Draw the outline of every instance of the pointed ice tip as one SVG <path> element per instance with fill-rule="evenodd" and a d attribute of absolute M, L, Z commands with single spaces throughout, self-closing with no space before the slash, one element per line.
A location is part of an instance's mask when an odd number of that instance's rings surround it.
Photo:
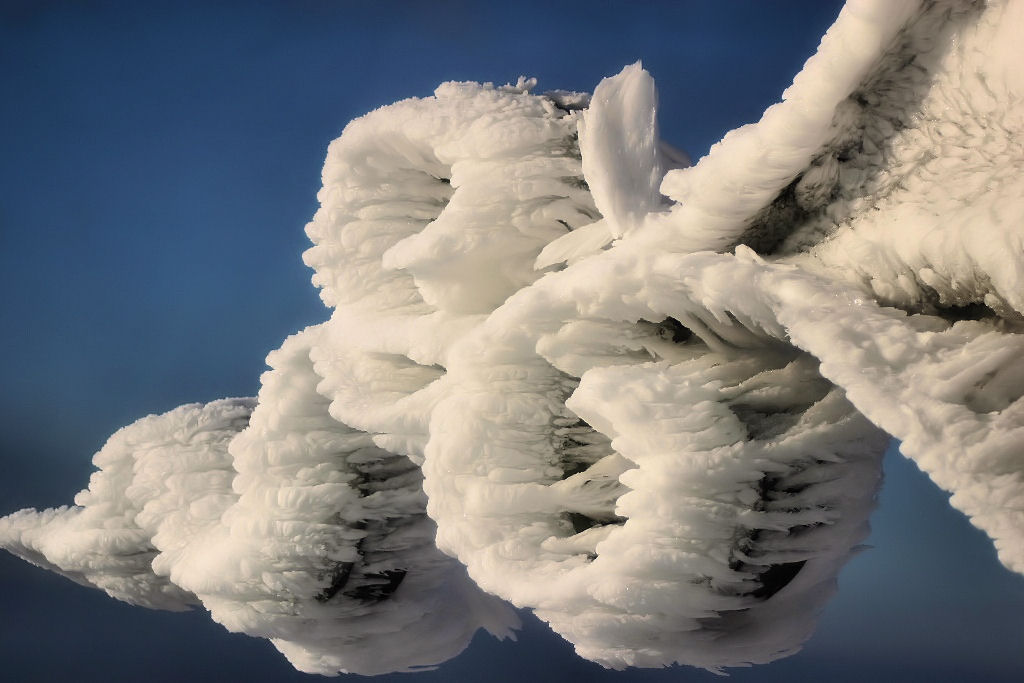
<path fill-rule="evenodd" d="M 744 244 L 740 244 L 735 247 L 734 253 L 738 261 L 743 262 L 761 264 L 765 263 L 764 259 L 748 246 Z"/>
<path fill-rule="evenodd" d="M 499 89 L 503 91 L 512 93 L 525 94 L 529 93 L 537 86 L 537 79 L 534 77 L 527 77 L 524 75 L 520 75 L 514 85 L 508 84 Z"/>
<path fill-rule="evenodd" d="M 590 189 L 596 206 L 608 223 L 614 237 L 618 238 L 638 227 L 647 214 L 658 209 L 662 202 L 659 189 L 664 170 L 662 160 L 656 119 L 657 95 L 653 78 L 638 61 L 625 67 L 615 76 L 603 79 L 595 90 L 589 107 L 578 127 L 584 177 Z"/>
<path fill-rule="evenodd" d="M 621 83 L 627 82 L 637 78 L 650 80 L 653 87 L 653 77 L 643 68 L 642 59 L 635 62 L 624 66 L 620 72 L 613 76 L 608 76 L 602 79 L 595 90 L 595 95 L 602 89 L 617 87 L 622 87 Z"/>

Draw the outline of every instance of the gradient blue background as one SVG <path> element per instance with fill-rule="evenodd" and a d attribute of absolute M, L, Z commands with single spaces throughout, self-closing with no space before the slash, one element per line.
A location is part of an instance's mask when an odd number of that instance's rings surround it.
<path fill-rule="evenodd" d="M 116 429 L 145 414 L 222 396 L 256 394 L 264 356 L 289 333 L 326 317 L 299 256 L 307 245 L 302 227 L 313 214 L 325 147 L 352 117 L 404 97 L 429 95 L 445 79 L 514 82 L 518 74 L 537 76 L 543 88 L 591 90 L 601 78 L 640 58 L 660 85 L 662 135 L 697 159 L 728 129 L 754 120 L 779 96 L 839 11 L 837 2 L 526 2 L 522 3 L 282 1 L 276 2 L 0 2 L 0 512 L 65 504 L 87 483 L 91 456 Z M 1024 681 L 1024 580 L 1001 568 L 987 539 L 968 524 L 914 466 L 892 452 L 869 549 L 849 563 L 817 634 L 799 655 L 771 665 L 733 673 L 736 681 Z M 15 681 L 304 681 L 266 642 L 228 634 L 203 613 L 167 614 L 129 607 L 0 553 L 0 679 Z M 441 670 L 400 681 L 718 681 L 693 669 L 609 672 L 574 657 L 569 646 L 528 615 L 519 643 L 499 643 L 485 636 Z"/>

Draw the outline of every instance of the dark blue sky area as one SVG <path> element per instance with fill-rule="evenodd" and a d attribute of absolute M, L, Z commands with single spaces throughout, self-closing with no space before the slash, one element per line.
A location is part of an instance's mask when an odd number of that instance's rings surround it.
<path fill-rule="evenodd" d="M 0 515 L 22 507 L 63 505 L 87 482 L 91 456 L 120 425 L 186 402 L 256 393 L 264 356 L 291 332 L 327 317 L 301 261 L 327 143 L 354 117 L 404 97 L 429 95 L 445 79 L 514 82 L 521 73 L 539 78 L 539 89 L 592 89 L 600 79 L 641 58 L 659 85 L 663 136 L 697 158 L 728 129 L 753 121 L 779 97 L 839 11 L 837 2 L 354 2 L 323 0 L 264 2 L 61 2 L 0 0 L 0 311 Z M 1024 581 L 999 567 L 989 543 L 907 462 L 893 455 L 870 549 L 851 563 L 815 637 L 802 654 L 770 666 L 735 673 L 734 680 L 1024 680 Z M 267 643 L 225 633 L 204 614 L 170 615 L 129 607 L 1 554 L 0 564 L 0 679 L 23 681 L 316 681 L 292 671 Z M 566 644 L 532 621 L 516 645 L 481 638 L 470 651 L 422 681 L 673 681 L 713 679 L 687 669 L 609 673 L 575 658 Z"/>

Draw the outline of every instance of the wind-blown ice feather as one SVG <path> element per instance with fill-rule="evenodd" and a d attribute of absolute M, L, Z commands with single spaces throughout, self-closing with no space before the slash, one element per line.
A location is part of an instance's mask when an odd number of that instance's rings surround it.
<path fill-rule="evenodd" d="M 873 69 L 883 63 L 886 49 L 903 29 L 906 22 L 920 11 L 921 3 L 916 0 L 859 0 L 847 3 L 813 55 L 782 96 L 782 101 L 768 108 L 759 122 L 732 130 L 690 169 L 668 171 L 661 185 L 661 192 L 676 202 L 669 212 L 649 215 L 641 237 L 647 245 L 677 252 L 722 251 L 750 239 L 750 220 L 800 174 L 835 135 L 834 119 L 837 111 Z"/>

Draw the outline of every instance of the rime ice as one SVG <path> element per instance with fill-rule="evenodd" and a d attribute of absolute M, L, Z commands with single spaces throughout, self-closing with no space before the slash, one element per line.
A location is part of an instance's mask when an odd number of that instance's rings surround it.
<path fill-rule="evenodd" d="M 436 665 L 461 651 L 480 627 L 503 638 L 518 624 L 507 602 L 533 609 L 585 657 L 609 667 L 685 664 L 714 670 L 769 661 L 795 652 L 811 633 L 842 566 L 864 537 L 880 478 L 880 456 L 890 436 L 993 541 L 1005 566 L 1024 573 L 1024 231 L 1024 83 L 1018 69 L 1024 0 L 987 2 L 862 0 L 848 5 L 781 100 L 758 121 L 730 133 L 694 166 L 658 138 L 655 83 L 638 62 L 598 85 L 593 96 L 559 91 L 536 95 L 532 78 L 507 87 L 447 82 L 430 98 L 407 100 L 360 117 L 330 146 L 306 258 L 331 318 L 286 340 L 269 358 L 259 397 L 188 406 L 142 420 L 114 435 L 94 461 L 99 469 L 72 508 L 21 511 L 0 520 L 2 547 L 34 563 L 133 603 L 170 610 L 201 604 L 228 629 L 270 639 L 301 671 L 376 673 Z"/>

